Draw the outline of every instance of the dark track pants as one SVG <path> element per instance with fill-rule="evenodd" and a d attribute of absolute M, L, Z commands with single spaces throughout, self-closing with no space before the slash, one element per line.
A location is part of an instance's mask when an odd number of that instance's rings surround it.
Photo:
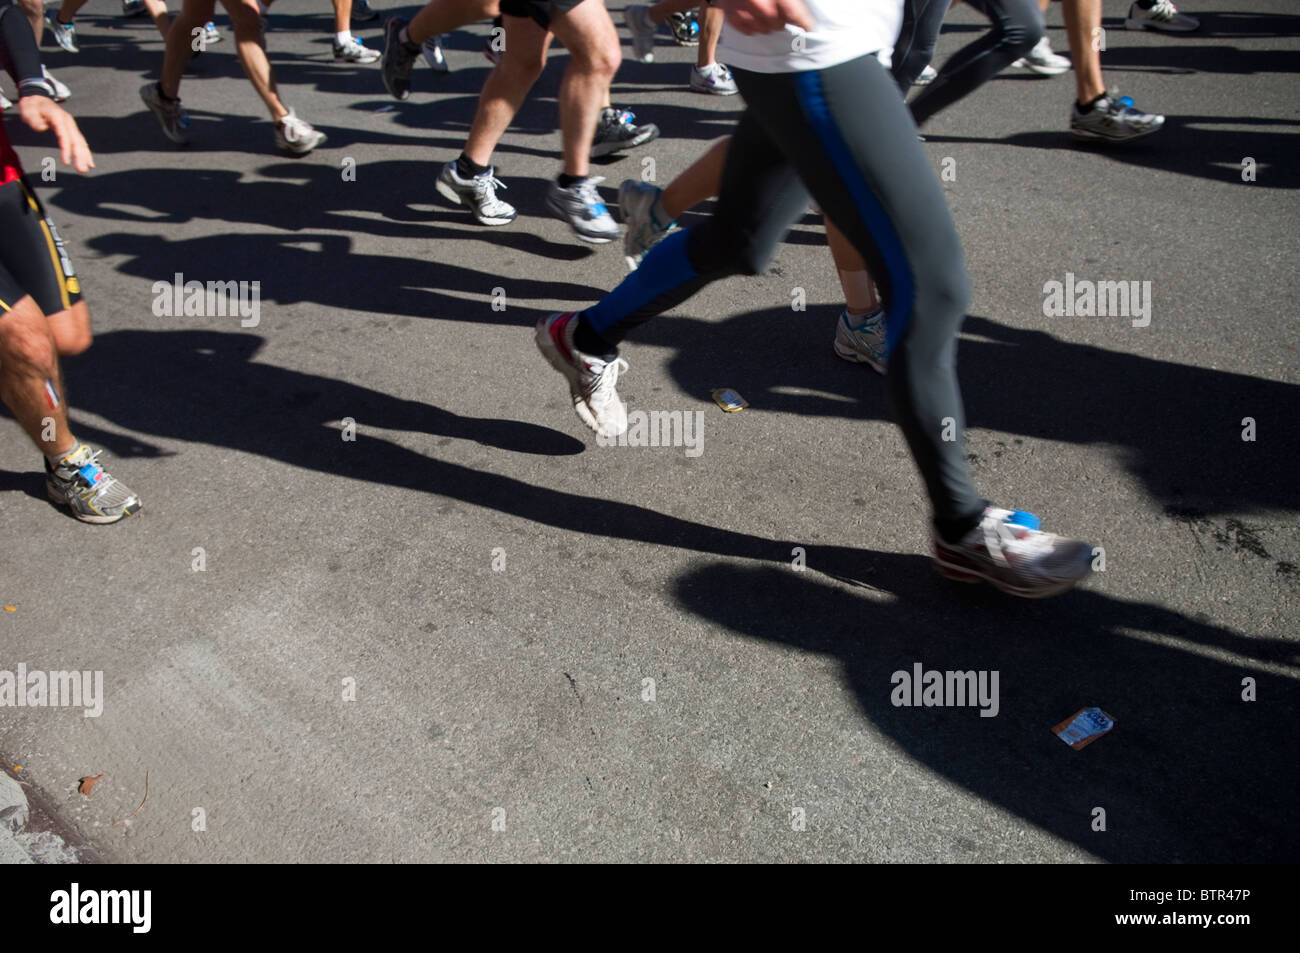
<path fill-rule="evenodd" d="M 970 292 L 960 245 L 938 181 L 890 74 L 870 55 L 825 70 L 800 73 L 764 74 L 732 69 L 747 106 L 733 137 L 714 214 L 702 224 L 671 234 L 649 252 L 639 268 L 581 317 L 583 325 L 613 347 L 635 326 L 689 298 L 705 284 L 730 275 L 759 273 L 767 266 L 778 242 L 809 206 L 810 194 L 864 257 L 879 288 L 887 314 L 890 351 L 887 384 L 894 410 L 924 481 L 940 533 L 950 539 L 976 524 L 985 504 L 970 481 L 963 445 L 964 415 L 955 370 L 957 336 Z"/>

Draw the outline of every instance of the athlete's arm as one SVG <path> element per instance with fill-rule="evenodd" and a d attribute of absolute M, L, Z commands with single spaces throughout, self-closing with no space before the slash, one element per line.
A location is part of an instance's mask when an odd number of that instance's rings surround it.
<path fill-rule="evenodd" d="M 747 35 L 776 32 L 783 29 L 786 24 L 792 24 L 806 30 L 811 30 L 813 26 L 812 18 L 802 0 L 717 0 L 716 5 L 725 12 L 727 23 L 740 32 Z"/>
<path fill-rule="evenodd" d="M 51 130 L 58 141 L 63 163 L 83 173 L 95 166 L 89 147 L 72 117 L 52 100 L 53 91 L 44 78 L 39 53 L 33 33 L 24 13 L 13 0 L 0 0 L 0 47 L 6 67 L 13 77 L 19 88 L 19 116 L 28 127 L 40 134 Z"/>

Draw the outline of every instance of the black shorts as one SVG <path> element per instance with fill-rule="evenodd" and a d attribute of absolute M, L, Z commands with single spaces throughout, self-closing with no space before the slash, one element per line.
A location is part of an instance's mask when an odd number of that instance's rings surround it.
<path fill-rule="evenodd" d="M 500 14 L 518 17 L 530 17 L 543 28 L 549 30 L 551 18 L 556 12 L 566 12 L 578 6 L 584 0 L 500 0 Z"/>
<path fill-rule="evenodd" d="M 0 316 L 25 296 L 31 295 L 42 312 L 48 315 L 65 310 L 81 300 L 80 285 L 57 230 L 25 180 L 17 180 L 0 186 Z"/>

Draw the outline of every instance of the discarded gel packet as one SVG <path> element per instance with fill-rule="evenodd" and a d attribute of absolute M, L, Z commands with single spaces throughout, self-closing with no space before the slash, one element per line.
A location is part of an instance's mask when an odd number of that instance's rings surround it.
<path fill-rule="evenodd" d="M 719 388 L 711 391 L 713 399 L 724 412 L 731 413 L 737 412 L 749 406 L 747 402 L 735 391 L 729 388 Z"/>
<path fill-rule="evenodd" d="M 1069 719 L 1060 723 L 1051 730 L 1075 750 L 1080 750 L 1111 730 L 1115 724 L 1114 720 L 1098 707 L 1092 707 L 1081 710 Z"/>

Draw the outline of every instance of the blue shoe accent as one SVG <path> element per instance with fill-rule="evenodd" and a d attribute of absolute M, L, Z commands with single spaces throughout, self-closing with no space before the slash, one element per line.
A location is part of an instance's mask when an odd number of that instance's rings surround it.
<path fill-rule="evenodd" d="M 1020 526 L 1035 531 L 1040 530 L 1041 524 L 1041 520 L 1034 514 L 1022 511 L 1013 511 L 1011 515 L 1003 521 L 1009 524 Z"/>

